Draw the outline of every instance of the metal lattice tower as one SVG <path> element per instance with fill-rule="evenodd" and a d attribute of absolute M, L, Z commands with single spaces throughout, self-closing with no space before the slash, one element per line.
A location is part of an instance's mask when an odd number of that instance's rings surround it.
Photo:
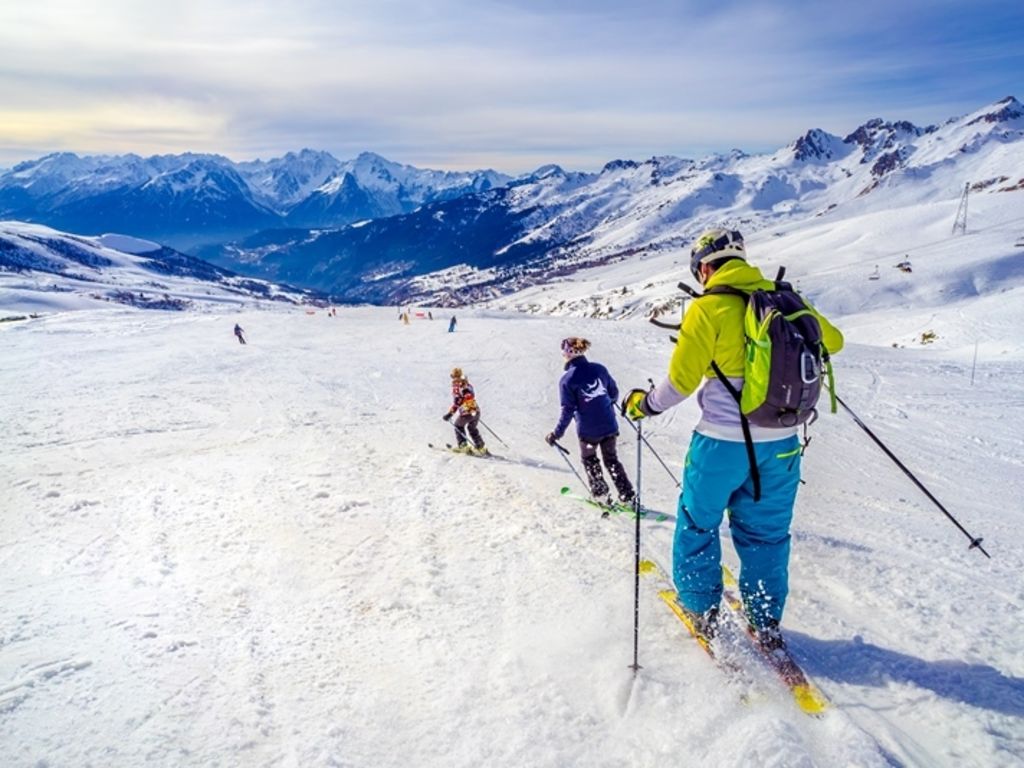
<path fill-rule="evenodd" d="M 951 233 L 955 235 L 959 229 L 960 234 L 966 234 L 967 215 L 968 207 L 968 198 L 970 183 L 966 182 L 964 187 L 952 231 Z"/>

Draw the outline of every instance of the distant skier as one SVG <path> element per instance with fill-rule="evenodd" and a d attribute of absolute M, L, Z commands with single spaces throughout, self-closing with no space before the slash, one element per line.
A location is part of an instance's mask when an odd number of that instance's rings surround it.
<path fill-rule="evenodd" d="M 234 334 L 237 338 L 240 344 L 246 344 L 246 341 L 244 337 L 244 332 L 241 326 L 236 323 L 234 327 Z"/>
<path fill-rule="evenodd" d="M 450 333 L 454 332 L 456 328 L 456 317 L 453 315 L 450 320 L 448 331 Z"/>
<path fill-rule="evenodd" d="M 561 341 L 561 349 L 565 362 L 565 371 L 560 381 L 561 416 L 553 431 L 544 438 L 551 446 L 562 437 L 571 420 L 575 418 L 582 460 L 593 497 L 603 501 L 611 498 L 597 454 L 599 449 L 605 466 L 615 485 L 620 500 L 627 503 L 633 500 L 635 492 L 623 466 L 617 456 L 618 422 L 616 412 L 616 402 L 619 392 L 615 381 L 604 366 L 587 360 L 584 355 L 591 345 L 588 340 L 572 336 Z"/>
<path fill-rule="evenodd" d="M 459 367 L 454 367 L 450 373 L 453 404 L 442 419 L 449 422 L 455 415 L 454 427 L 456 438 L 456 451 L 464 453 L 474 452 L 478 455 L 488 455 L 489 453 L 479 432 L 480 410 L 475 398 L 474 389 Z M 472 441 L 472 446 L 467 440 L 466 431 Z"/>

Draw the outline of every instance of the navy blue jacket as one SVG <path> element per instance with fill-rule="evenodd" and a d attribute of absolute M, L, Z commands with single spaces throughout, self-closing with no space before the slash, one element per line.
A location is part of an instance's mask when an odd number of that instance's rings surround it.
<path fill-rule="evenodd" d="M 618 391 L 616 383 L 604 366 L 589 361 L 582 356 L 567 361 L 560 383 L 561 416 L 554 430 L 555 439 L 560 439 L 575 415 L 578 437 L 593 442 L 618 433 L 616 410 Z"/>

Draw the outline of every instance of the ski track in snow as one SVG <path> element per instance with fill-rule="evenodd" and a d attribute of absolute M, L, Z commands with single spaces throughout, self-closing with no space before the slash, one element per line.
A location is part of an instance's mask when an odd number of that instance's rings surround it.
<path fill-rule="evenodd" d="M 542 439 L 558 417 L 559 338 L 583 333 L 624 390 L 663 376 L 669 352 L 664 333 L 644 324 L 461 313 L 458 333 L 448 335 L 446 318 L 401 326 L 392 309 L 346 309 L 335 318 L 280 310 L 236 316 L 82 311 L 0 329 L 5 443 L 1 456 L 0 765 L 662 766 L 1015 765 L 1024 759 L 1024 641 L 1021 636 L 1023 547 L 1019 544 L 1022 448 L 1020 411 L 1002 404 L 1024 402 L 1020 362 L 983 360 L 972 386 L 969 366 L 935 353 L 854 346 L 836 360 L 841 395 L 994 556 L 984 560 L 845 415 L 823 416 L 813 428 L 796 516 L 787 627 L 793 649 L 836 706 L 821 720 L 808 719 L 768 684 L 744 703 L 665 609 L 652 585 L 641 583 L 640 673 L 632 676 L 633 522 L 607 519 L 557 493 L 577 480 Z M 512 448 L 482 433 L 503 462 L 445 454 L 426 447 L 448 441 L 448 369 L 461 364 L 476 387 L 485 420 Z M 648 422 L 644 433 L 676 472 L 698 411 L 691 402 Z M 674 515 L 676 486 L 645 451 L 644 504 Z M 670 562 L 672 523 L 643 522 L 645 553 Z M 635 439 L 624 427 L 620 455 L 635 475 Z M 230 336 L 236 319 L 247 329 L 247 347 Z"/>

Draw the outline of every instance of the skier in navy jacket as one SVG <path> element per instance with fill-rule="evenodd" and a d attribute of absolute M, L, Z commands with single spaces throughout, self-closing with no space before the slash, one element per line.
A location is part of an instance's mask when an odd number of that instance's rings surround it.
<path fill-rule="evenodd" d="M 587 360 L 584 355 L 591 345 L 586 339 L 571 337 L 562 341 L 561 350 L 566 361 L 565 372 L 560 381 L 561 416 L 554 430 L 546 436 L 546 441 L 552 445 L 563 436 L 571 420 L 575 417 L 581 452 L 581 457 L 588 479 L 592 496 L 601 500 L 609 499 L 609 491 L 597 455 L 599 448 L 604 465 L 613 481 L 621 501 L 628 502 L 634 498 L 634 490 L 623 466 L 617 456 L 616 445 L 618 430 L 616 407 L 618 388 L 615 381 L 604 366 Z"/>

